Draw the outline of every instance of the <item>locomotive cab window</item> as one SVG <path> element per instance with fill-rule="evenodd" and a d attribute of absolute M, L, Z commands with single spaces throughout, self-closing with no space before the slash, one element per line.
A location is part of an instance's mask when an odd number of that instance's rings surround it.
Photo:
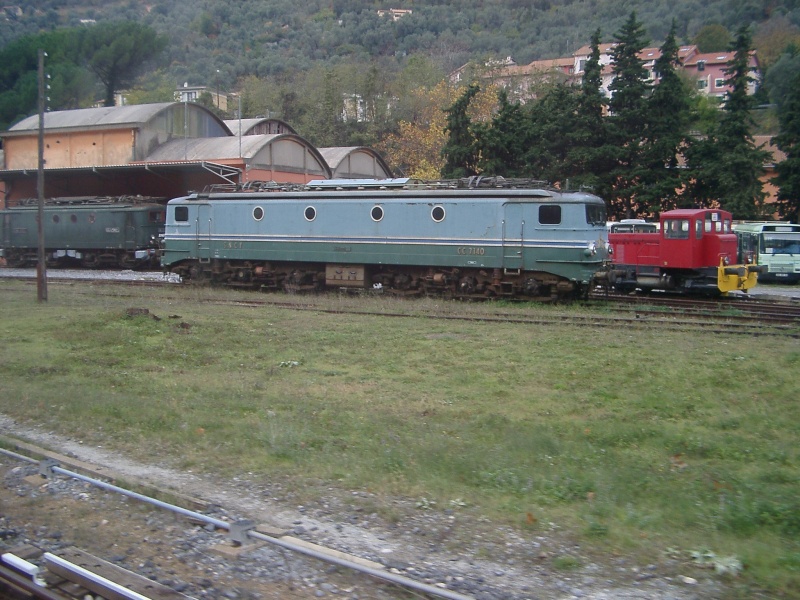
<path fill-rule="evenodd" d="M 703 233 L 704 223 L 702 219 L 697 219 L 695 222 L 695 238 L 697 239 L 701 239 L 703 235 Z"/>
<path fill-rule="evenodd" d="M 604 225 L 607 220 L 605 206 L 588 204 L 585 206 L 586 212 L 586 223 L 592 225 Z"/>
<path fill-rule="evenodd" d="M 545 225 L 557 225 L 561 224 L 561 205 L 541 205 L 539 208 L 539 223 Z"/>
<path fill-rule="evenodd" d="M 664 222 L 664 235 L 665 239 L 688 239 L 689 237 L 690 224 L 688 219 L 666 219 Z"/>
<path fill-rule="evenodd" d="M 187 206 L 177 206 L 175 208 L 174 217 L 176 222 L 188 222 L 189 218 L 188 216 L 189 212 Z"/>
<path fill-rule="evenodd" d="M 431 212 L 431 217 L 436 223 L 443 221 L 445 217 L 445 211 L 444 207 L 440 206 L 435 206 Z"/>

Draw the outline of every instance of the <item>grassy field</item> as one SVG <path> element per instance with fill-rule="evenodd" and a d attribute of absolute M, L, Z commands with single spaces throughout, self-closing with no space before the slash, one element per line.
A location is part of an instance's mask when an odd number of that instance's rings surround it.
<path fill-rule="evenodd" d="M 493 313 L 499 305 L 326 297 L 325 308 L 360 307 L 386 313 L 408 312 L 413 318 L 340 314 L 232 304 L 232 299 L 264 299 L 257 295 L 191 288 L 144 290 L 116 287 L 50 283 L 49 302 L 37 305 L 35 285 L 0 280 L 0 413 L 85 441 L 126 452 L 140 459 L 228 475 L 247 473 L 284 477 L 301 496 L 333 486 L 414 497 L 427 508 L 462 506 L 521 528 L 537 528 L 553 522 L 581 537 L 582 544 L 604 552 L 636 553 L 642 557 L 673 551 L 714 565 L 746 598 L 747 590 L 762 589 L 777 597 L 799 597 L 800 581 L 800 384 L 800 345 L 795 339 L 559 326 L 556 315 L 582 308 L 502 306 L 502 310 L 553 316 L 554 324 L 545 326 L 441 320 L 431 315 L 462 312 Z M 125 314 L 132 307 L 147 309 L 160 319 Z"/>

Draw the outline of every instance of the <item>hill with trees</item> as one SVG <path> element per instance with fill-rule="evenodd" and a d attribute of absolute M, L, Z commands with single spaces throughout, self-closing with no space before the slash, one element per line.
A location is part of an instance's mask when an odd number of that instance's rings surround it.
<path fill-rule="evenodd" d="M 533 60 L 569 56 L 588 41 L 598 28 L 603 41 L 609 41 L 627 19 L 631 4 L 618 0 L 395 0 L 310 0 L 301 3 L 288 0 L 202 0 L 190 3 L 174 0 L 104 2 L 99 0 L 41 0 L 5 8 L 0 25 L 0 48 L 19 38 L 65 27 L 86 27 L 93 22 L 129 20 L 149 26 L 169 40 L 159 67 L 147 79 L 147 88 L 155 94 L 182 83 L 216 86 L 233 91 L 248 77 L 267 78 L 272 84 L 295 83 L 311 72 L 318 87 L 323 84 L 318 72 L 332 69 L 336 85 L 344 88 L 371 85 L 359 80 L 374 67 L 372 86 L 390 87 L 412 57 L 423 57 L 440 76 L 472 60 L 482 61 L 512 57 L 521 65 Z M 765 67 L 775 62 L 789 45 L 798 43 L 800 4 L 795 0 L 643 0 L 636 3 L 636 12 L 648 38 L 657 45 L 664 41 L 674 19 L 678 44 L 697 42 L 703 52 L 723 50 L 741 25 L 755 25 L 754 44 Z M 412 13 L 397 20 L 379 16 L 378 9 L 410 9 Z M 284 112 L 281 106 L 264 107 L 273 112 Z"/>
<path fill-rule="evenodd" d="M 75 108 L 110 102 L 115 92 L 124 90 L 129 103 L 172 101 L 177 88 L 185 83 L 236 94 L 238 101 L 229 105 L 244 117 L 267 116 L 282 118 L 318 147 L 364 145 L 380 148 L 400 172 L 426 176 L 458 172 L 463 167 L 498 172 L 516 160 L 513 170 L 555 181 L 564 176 L 557 168 L 568 160 L 582 168 L 588 184 L 611 190 L 623 186 L 629 194 L 661 195 L 675 181 L 648 180 L 647 165 L 662 165 L 666 155 L 691 129 L 700 136 L 720 135 L 720 112 L 707 99 L 682 86 L 677 77 L 670 80 L 671 90 L 681 89 L 682 108 L 676 108 L 669 93 L 656 93 L 638 79 L 636 56 L 615 55 L 623 74 L 633 73 L 632 87 L 619 90 L 608 129 L 598 127 L 597 113 L 608 108 L 607 102 L 592 95 L 591 82 L 583 81 L 583 94 L 564 86 L 543 85 L 529 106 L 516 105 L 486 83 L 468 99 L 447 82 L 446 75 L 466 63 L 484 64 L 512 58 L 520 65 L 539 59 L 571 56 L 582 45 L 625 39 L 632 15 L 629 3 L 618 0 L 404 0 L 388 3 L 369 0 L 311 0 L 301 3 L 284 0 L 202 0 L 190 3 L 171 0 L 104 2 L 97 0 L 45 0 L 4 8 L 0 16 L 0 128 L 36 111 L 33 53 L 36 47 L 48 50 L 47 70 L 51 77 L 49 109 Z M 743 26 L 747 28 L 748 45 L 758 55 L 764 80 L 756 98 L 742 103 L 736 118 L 747 112 L 747 136 L 757 131 L 778 133 L 780 125 L 794 122 L 773 110 L 751 111 L 754 105 L 788 105 L 800 67 L 800 2 L 796 0 L 643 0 L 635 4 L 636 41 L 627 48 L 696 44 L 702 53 L 732 49 Z M 648 148 L 649 156 L 607 159 L 648 111 L 662 111 L 658 144 Z M 580 139 L 562 139 L 558 117 L 569 109 L 586 123 L 567 133 Z M 752 144 L 730 121 L 723 118 L 749 158 Z M 503 134 L 518 128 L 524 119 L 528 142 Z M 617 169 L 615 182 L 592 180 L 591 173 L 607 173 Z M 455 134 L 468 133 L 481 145 L 465 149 L 468 138 L 453 140 Z M 387 9 L 410 10 L 398 18 L 379 14 Z M 198 100 L 218 113 L 209 93 Z M 639 210 L 628 202 L 622 202 L 625 214 Z M 467 161 L 454 161 L 453 153 L 464 151 Z M 627 163 L 641 172 L 618 171 Z M 468 132 L 453 127 L 458 118 Z M 712 156 L 713 143 L 704 147 Z"/>

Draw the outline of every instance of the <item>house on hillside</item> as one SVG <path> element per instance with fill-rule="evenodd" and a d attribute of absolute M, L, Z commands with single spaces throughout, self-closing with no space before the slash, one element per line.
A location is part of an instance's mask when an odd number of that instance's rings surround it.
<path fill-rule="evenodd" d="M 510 98 L 523 102 L 535 97 L 535 85 L 545 77 L 552 79 L 556 75 L 569 82 L 579 84 L 584 74 L 586 64 L 591 56 L 591 46 L 587 45 L 580 48 L 570 57 L 539 61 L 520 66 L 510 56 L 502 61 L 489 61 L 481 65 L 469 63 L 452 72 L 449 77 L 452 83 L 475 80 L 490 82 L 501 86 L 507 90 Z M 679 47 L 679 56 L 685 73 L 695 81 L 699 92 L 722 99 L 729 90 L 724 72 L 733 56 L 731 52 L 700 54 L 695 44 Z M 602 79 L 601 90 L 606 97 L 610 97 L 610 86 L 613 80 L 612 54 L 616 43 L 606 43 L 599 46 L 599 59 Z M 645 48 L 639 54 L 653 84 L 659 84 L 655 64 L 662 54 L 660 48 Z M 759 76 L 757 57 L 753 51 L 750 64 L 755 81 L 750 84 L 747 92 L 751 95 L 755 93 Z"/>
<path fill-rule="evenodd" d="M 696 83 L 697 91 L 711 97 L 722 99 L 730 91 L 730 87 L 726 83 L 726 76 L 725 72 L 734 56 L 734 52 L 719 52 L 717 53 L 695 53 L 684 62 L 684 70 Z M 760 79 L 759 64 L 755 52 L 751 52 L 749 65 L 753 79 L 748 85 L 748 94 L 753 95 L 756 91 Z"/>
<path fill-rule="evenodd" d="M 769 153 L 769 157 L 764 166 L 763 174 L 760 178 L 763 184 L 763 189 L 767 195 L 765 199 L 765 206 L 774 205 L 777 201 L 777 197 L 779 190 L 775 184 L 774 179 L 777 175 L 777 165 L 781 162 L 786 159 L 785 153 L 778 148 L 774 143 L 772 136 L 764 135 L 758 135 L 753 138 L 755 146 L 761 148 Z M 777 219 L 777 212 L 773 216 Z"/>
<path fill-rule="evenodd" d="M 219 110 L 226 113 L 228 109 L 228 99 L 227 94 L 216 91 L 211 89 L 206 86 L 191 86 L 185 82 L 182 87 L 177 88 L 174 92 L 174 100 L 178 102 L 198 102 L 202 94 L 207 93 L 211 96 L 212 104 Z"/>
<path fill-rule="evenodd" d="M 378 16 L 383 17 L 390 17 L 393 21 L 397 21 L 400 19 L 413 13 L 412 9 L 389 9 L 387 10 L 378 10 L 377 12 Z"/>
<path fill-rule="evenodd" d="M 611 96 L 609 88 L 613 78 L 612 52 L 617 43 L 607 43 L 599 45 L 599 60 L 602 72 L 602 82 L 601 87 L 606 98 Z M 649 73 L 648 79 L 655 84 L 659 83 L 655 68 L 655 63 L 661 56 L 661 50 L 657 48 L 645 48 L 640 52 L 639 57 L 644 63 L 644 67 Z M 585 66 L 591 56 L 591 46 L 587 45 L 582 47 L 573 54 L 574 62 L 574 73 L 578 82 L 584 76 Z M 695 45 L 681 46 L 678 53 L 680 60 L 684 64 L 698 53 Z"/>

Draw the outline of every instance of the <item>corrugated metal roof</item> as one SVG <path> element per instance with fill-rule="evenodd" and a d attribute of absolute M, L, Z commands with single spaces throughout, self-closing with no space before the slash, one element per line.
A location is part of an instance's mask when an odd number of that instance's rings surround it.
<path fill-rule="evenodd" d="M 359 150 L 364 150 L 360 147 L 328 147 L 324 148 L 317 148 L 329 166 L 335 170 L 340 163 L 351 154 Z"/>
<path fill-rule="evenodd" d="M 114 107 L 103 107 L 51 112 L 44 113 L 44 125 L 46 129 L 110 127 L 128 124 L 139 124 L 147 122 L 159 113 L 179 103 L 166 103 L 133 105 Z M 38 130 L 39 124 L 39 115 L 34 115 L 21 121 L 10 128 L 8 132 L 25 132 Z"/>
<path fill-rule="evenodd" d="M 287 123 L 279 119 L 263 117 L 258 118 L 236 119 L 225 120 L 224 123 L 234 135 L 239 135 L 240 127 L 243 135 L 254 135 L 254 132 L 259 125 L 265 124 L 272 132 L 279 133 L 297 133 L 296 130 Z"/>
<path fill-rule="evenodd" d="M 297 136 L 285 134 L 271 134 L 264 135 L 200 138 L 174 139 L 161 145 L 145 158 L 145 162 L 155 162 L 189 160 L 213 160 L 242 158 L 247 159 L 252 157 L 264 147 L 279 138 L 286 137 L 303 140 Z M 304 140 L 302 145 L 309 145 Z"/>
<path fill-rule="evenodd" d="M 226 124 L 233 134 L 238 136 L 241 128 L 242 135 L 247 135 L 247 132 L 257 125 L 265 120 L 260 118 L 245 118 L 247 119 L 235 120 L 225 120 L 224 123 Z"/>
<path fill-rule="evenodd" d="M 333 171 L 337 172 L 344 161 L 349 157 L 358 154 L 367 155 L 378 165 L 383 172 L 383 177 L 391 177 L 392 173 L 391 169 L 381 156 L 372 148 L 361 146 L 355 147 L 336 147 L 318 148 L 319 152 Z"/>

